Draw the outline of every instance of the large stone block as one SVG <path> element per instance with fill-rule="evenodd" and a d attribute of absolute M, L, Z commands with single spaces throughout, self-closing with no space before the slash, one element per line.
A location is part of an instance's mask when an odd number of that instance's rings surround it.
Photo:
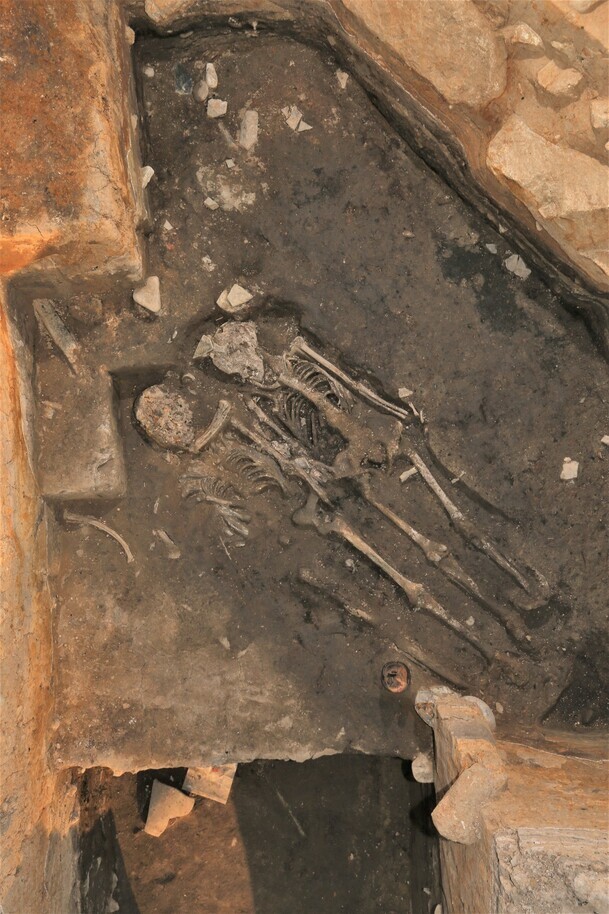
<path fill-rule="evenodd" d="M 48 0 L 44 3 L 4 0 L 0 22 L 0 42 L 2 46 L 2 141 L 0 155 L 0 182 L 2 186 L 2 220 L 0 224 L 0 274 L 32 273 L 46 286 L 63 288 L 82 281 L 99 282 L 117 276 L 137 278 L 141 272 L 141 254 L 136 224 L 143 211 L 138 155 L 131 123 L 128 48 L 121 8 L 115 0 Z"/>

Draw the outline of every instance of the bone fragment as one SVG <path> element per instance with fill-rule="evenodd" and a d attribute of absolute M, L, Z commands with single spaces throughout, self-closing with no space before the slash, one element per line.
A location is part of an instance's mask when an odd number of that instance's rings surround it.
<path fill-rule="evenodd" d="M 82 515 L 67 511 L 64 511 L 63 516 L 65 521 L 82 526 L 87 525 L 92 526 L 107 534 L 112 538 L 120 545 L 124 552 L 128 563 L 134 563 L 134 558 L 129 546 L 122 536 L 109 526 L 102 521 L 87 515 Z"/>
<path fill-rule="evenodd" d="M 147 187 L 155 173 L 154 169 L 149 165 L 145 165 L 140 170 L 141 182 L 143 190 Z"/>
<path fill-rule="evenodd" d="M 76 368 L 79 346 L 75 338 L 67 328 L 50 300 L 46 299 L 36 299 L 34 303 L 34 310 L 38 321 L 51 338 L 54 343 L 61 352 L 73 370 Z"/>
<path fill-rule="evenodd" d="M 181 557 L 181 550 L 165 530 L 161 529 L 155 529 L 154 533 L 161 541 L 167 549 L 167 556 L 169 559 L 176 560 Z"/>
<path fill-rule="evenodd" d="M 252 322 L 243 322 L 239 323 L 227 323 L 221 326 L 213 337 L 204 336 L 200 342 L 195 353 L 196 359 L 208 355 L 217 369 L 225 373 L 239 375 L 244 380 L 249 381 L 260 382 L 264 380 L 265 367 L 258 348 L 256 325 Z"/>
<path fill-rule="evenodd" d="M 220 400 L 215 414 L 208 427 L 195 438 L 193 450 L 200 453 L 210 442 L 214 440 L 225 427 L 228 421 L 231 410 L 231 405 L 228 401 Z"/>
<path fill-rule="evenodd" d="M 256 145 L 258 138 L 258 128 L 259 120 L 258 111 L 251 109 L 247 109 L 243 114 L 241 120 L 238 141 L 240 146 L 249 152 Z"/>
<path fill-rule="evenodd" d="M 416 467 L 411 467 L 403 472 L 400 476 L 399 479 L 401 483 L 405 482 L 413 476 L 417 475 L 418 471 Z"/>

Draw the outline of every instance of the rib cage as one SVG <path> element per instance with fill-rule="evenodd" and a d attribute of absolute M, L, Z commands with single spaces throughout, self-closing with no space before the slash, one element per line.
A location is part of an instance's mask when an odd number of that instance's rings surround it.
<path fill-rule="evenodd" d="M 321 367 L 305 359 L 293 356 L 288 359 L 288 365 L 295 376 L 303 383 L 318 393 L 323 395 L 332 405 L 347 411 L 351 409 L 353 401 L 352 395 L 344 386 Z"/>

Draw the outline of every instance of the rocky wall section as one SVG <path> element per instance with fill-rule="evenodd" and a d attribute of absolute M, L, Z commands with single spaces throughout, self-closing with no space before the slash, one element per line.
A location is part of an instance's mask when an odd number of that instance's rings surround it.
<path fill-rule="evenodd" d="M 125 0 L 130 19 L 163 32 L 221 20 L 236 28 L 259 26 L 258 20 L 328 42 L 344 55 L 366 87 L 401 124 L 416 149 L 519 244 L 526 258 L 537 261 L 555 287 L 586 315 L 607 349 L 609 343 L 609 170 L 607 166 L 609 131 L 608 69 L 609 5 L 605 0 L 493 0 L 243 0 Z"/>

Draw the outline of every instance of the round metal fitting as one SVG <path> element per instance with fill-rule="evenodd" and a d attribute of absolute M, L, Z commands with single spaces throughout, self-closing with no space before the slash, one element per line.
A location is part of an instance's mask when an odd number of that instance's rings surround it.
<path fill-rule="evenodd" d="M 381 680 L 384 688 L 393 693 L 398 694 L 404 692 L 408 686 L 410 681 L 410 674 L 408 668 L 404 663 L 397 661 L 392 661 L 384 664 L 381 674 Z"/>

